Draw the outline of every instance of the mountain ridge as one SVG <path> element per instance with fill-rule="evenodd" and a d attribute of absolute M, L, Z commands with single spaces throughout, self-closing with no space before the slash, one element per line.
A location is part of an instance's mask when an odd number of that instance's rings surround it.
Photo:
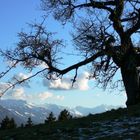
<path fill-rule="evenodd" d="M 60 106 L 55 104 L 51 104 L 37 105 L 30 103 L 26 102 L 28 101 L 23 100 L 7 99 L 2 99 L 4 100 L 0 100 L 0 107 L 4 109 L 2 110 L 1 108 L 0 113 L 3 114 L 4 114 L 2 118 L 0 118 L 0 123 L 4 116 L 7 116 L 11 118 L 13 117 L 18 125 L 22 124 L 21 123 L 25 124 L 29 116 L 30 117 L 31 117 L 34 124 L 44 123 L 44 121 L 51 111 L 52 111 L 57 118 L 58 116 L 62 110 L 66 109 L 71 113 L 73 117 L 79 117 L 86 116 L 90 114 L 103 113 L 101 112 L 109 111 L 109 110 L 118 108 L 119 107 L 103 105 L 95 107 L 96 108 L 89 108 L 80 106 L 74 107 L 76 108 L 71 108 L 63 106 Z"/>

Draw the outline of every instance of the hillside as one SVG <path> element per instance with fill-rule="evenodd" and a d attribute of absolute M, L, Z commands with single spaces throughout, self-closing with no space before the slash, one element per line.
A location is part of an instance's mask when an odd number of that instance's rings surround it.
<path fill-rule="evenodd" d="M 1 130 L 0 133 L 0 140 L 25 140 L 23 139 L 30 140 L 34 139 L 37 140 L 88 140 L 92 140 L 96 139 L 107 140 L 111 139 L 112 140 L 129 140 L 127 139 L 134 140 L 139 140 L 140 138 L 140 111 L 139 109 L 140 105 L 139 105 L 126 109 L 120 109 L 108 111 L 104 113 L 100 114 L 92 115 L 88 115 L 87 117 L 77 118 L 67 121 L 63 122 L 56 122 L 52 124 L 48 125 L 44 125 L 44 124 L 37 125 L 31 128 L 19 128 L 11 130 Z"/>

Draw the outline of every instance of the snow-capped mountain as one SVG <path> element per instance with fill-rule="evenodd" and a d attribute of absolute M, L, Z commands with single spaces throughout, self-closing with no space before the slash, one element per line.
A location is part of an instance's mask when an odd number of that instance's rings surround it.
<path fill-rule="evenodd" d="M 120 107 L 118 106 L 113 106 L 109 105 L 111 106 L 107 105 L 102 105 L 92 108 L 85 107 L 79 106 L 75 107 L 75 109 L 76 111 L 81 113 L 83 115 L 81 116 L 86 116 L 90 114 L 94 114 L 101 113 L 108 111 L 112 109 L 116 109 Z"/>
<path fill-rule="evenodd" d="M 32 104 L 25 102 L 27 101 L 19 100 L 1 100 L 0 103 L 1 107 L 2 106 L 10 112 L 22 120 L 21 123 L 26 123 L 29 116 L 30 118 L 31 116 L 33 123 L 37 124 L 38 123 L 43 123 L 46 117 L 51 111 L 46 109 L 42 107 L 38 107 Z M 7 116 L 9 116 L 8 114 Z"/>
<path fill-rule="evenodd" d="M 43 123 L 44 121 L 51 111 L 53 112 L 56 117 L 58 117 L 58 116 L 62 110 L 66 109 L 70 112 L 72 116 L 77 117 L 85 116 L 91 113 L 92 114 L 101 113 L 118 107 L 103 105 L 94 108 L 90 108 L 79 106 L 78 106 L 74 108 L 70 108 L 53 104 L 46 104 L 40 105 L 40 106 L 29 103 L 23 100 L 14 100 L 8 99 L 6 100 L 0 100 L 0 122 L 6 115 L 11 118 L 12 117 L 13 117 L 18 125 L 19 125 L 22 123 L 26 124 L 28 117 L 31 117 L 34 124 Z"/>
<path fill-rule="evenodd" d="M 46 104 L 48 103 L 40 105 L 42 107 L 48 110 L 51 110 L 57 118 L 58 114 L 59 115 L 62 110 L 67 109 L 67 107 L 57 105 L 53 104 Z"/>
<path fill-rule="evenodd" d="M 10 118 L 14 118 L 14 119 L 18 125 L 22 120 L 23 119 L 21 119 L 16 115 L 7 109 L 3 107 L 0 105 L 0 122 L 7 116 Z"/>
<path fill-rule="evenodd" d="M 19 126 L 22 122 L 23 123 L 25 124 L 27 121 L 28 117 L 31 117 L 34 124 L 43 123 L 46 118 L 50 113 L 52 111 L 57 118 L 58 116 L 62 110 L 67 109 L 68 109 L 73 116 L 79 116 L 79 114 L 76 114 L 76 112 L 74 110 L 66 108 L 67 107 L 60 106 L 53 104 L 46 104 L 41 106 L 35 105 L 31 103 L 27 103 L 26 101 L 22 100 L 14 100 L 9 99 L 5 100 L 0 100 L 0 104 L 4 110 L 0 110 L 0 114 L 3 114 L 4 111 L 4 114 L 7 114 L 7 116 L 11 118 L 12 117 L 16 120 L 20 120 L 20 121 L 16 121 L 16 124 L 17 122 Z M 4 115 L 3 119 L 6 116 L 6 115 Z M 20 124 L 18 123 L 20 122 Z"/>
<path fill-rule="evenodd" d="M 58 117 L 61 111 L 65 109 L 67 109 L 73 117 L 77 117 L 84 116 L 79 112 L 77 111 L 73 108 L 71 108 L 63 106 L 52 104 L 44 104 L 39 106 L 46 108 L 44 109 L 51 110 L 53 112 L 56 117 Z"/>

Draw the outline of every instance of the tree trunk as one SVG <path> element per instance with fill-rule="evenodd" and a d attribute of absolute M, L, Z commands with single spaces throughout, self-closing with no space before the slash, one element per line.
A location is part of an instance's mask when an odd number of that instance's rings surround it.
<path fill-rule="evenodd" d="M 133 105 L 138 104 L 136 103 L 140 103 L 140 84 L 139 73 L 136 66 L 135 68 L 133 64 L 135 64 L 130 62 L 132 61 L 129 61 L 129 58 L 125 64 L 123 64 L 123 66 L 121 68 L 122 79 L 124 84 L 127 96 L 127 100 L 126 103 L 127 107 Z"/>

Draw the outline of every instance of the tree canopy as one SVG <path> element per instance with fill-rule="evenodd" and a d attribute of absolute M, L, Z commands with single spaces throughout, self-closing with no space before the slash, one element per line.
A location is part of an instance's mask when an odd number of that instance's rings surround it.
<path fill-rule="evenodd" d="M 56 118 L 53 113 L 52 111 L 47 118 L 46 118 L 44 122 L 46 123 L 44 124 L 50 124 L 54 122 L 55 122 Z"/>
<path fill-rule="evenodd" d="M 47 79 L 51 79 L 55 76 L 61 78 L 63 75 L 72 70 L 75 70 L 75 74 L 73 80 L 73 84 L 76 80 L 79 67 L 86 65 L 90 63 L 91 65 L 91 77 L 95 78 L 98 82 L 102 84 L 104 88 L 109 84 L 107 83 L 112 83 L 113 78 L 117 71 L 120 70 L 122 76 L 122 80 L 127 94 L 127 106 L 132 105 L 140 102 L 140 87 L 139 76 L 140 54 L 139 44 L 140 16 L 140 4 L 139 0 L 73 0 L 41 0 L 41 6 L 44 11 L 46 11 L 46 15 L 51 13 L 55 19 L 59 21 L 64 25 L 69 22 L 74 25 L 73 41 L 77 49 L 84 58 L 83 60 L 66 68 L 62 69 L 58 66 L 59 59 L 58 52 L 60 52 L 64 45 L 62 40 L 57 39 L 53 38 L 53 34 L 47 31 L 43 24 L 44 23 L 31 25 L 32 31 L 29 33 L 21 32 L 18 34 L 20 40 L 15 49 L 13 50 L 1 51 L 1 54 L 9 61 L 13 62 L 12 66 L 9 67 L 5 73 L 1 73 L 1 77 L 5 75 L 13 68 L 18 64 L 20 64 L 26 69 L 32 70 L 36 67 L 42 63 L 46 63 L 46 67 L 36 73 L 28 78 L 20 81 L 18 80 L 14 83 L 10 84 L 10 88 L 27 80 L 43 72 Z"/>
<path fill-rule="evenodd" d="M 68 110 L 65 109 L 61 111 L 58 117 L 58 121 L 64 121 L 72 119 L 72 116 Z"/>
<path fill-rule="evenodd" d="M 29 117 L 27 121 L 27 124 L 24 126 L 28 127 L 32 127 L 33 125 L 33 123 L 31 117 Z"/>
<path fill-rule="evenodd" d="M 1 122 L 0 125 L 0 129 L 12 129 L 17 127 L 17 126 L 13 118 L 10 119 L 7 115 Z"/>

